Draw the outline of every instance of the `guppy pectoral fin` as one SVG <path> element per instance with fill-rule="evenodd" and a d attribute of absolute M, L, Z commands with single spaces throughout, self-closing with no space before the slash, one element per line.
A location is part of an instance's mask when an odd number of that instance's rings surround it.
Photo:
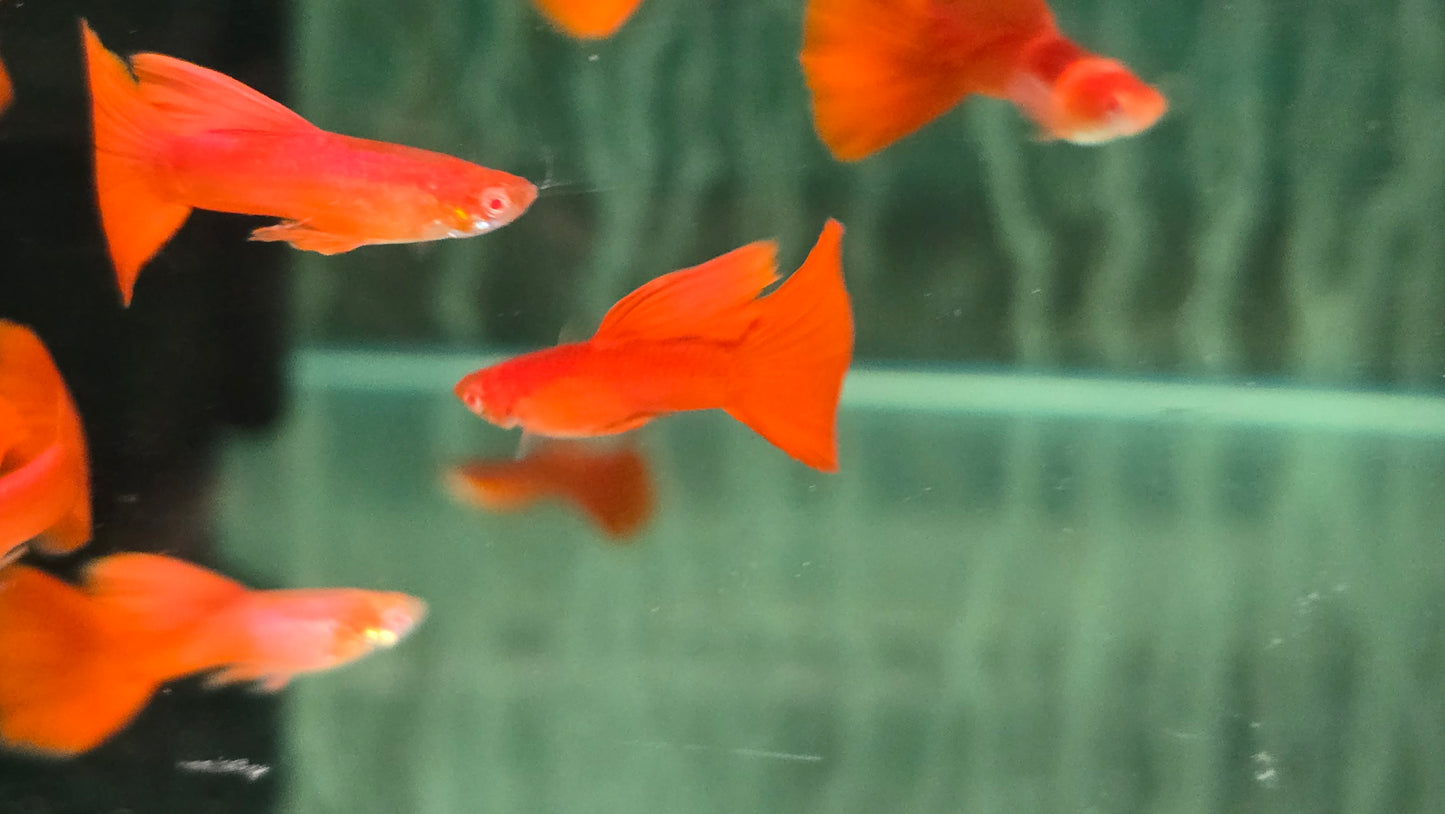
<path fill-rule="evenodd" d="M 257 686 L 259 690 L 270 693 L 274 693 L 280 691 L 289 683 L 291 676 L 288 674 L 271 674 L 261 679 Z"/>
<path fill-rule="evenodd" d="M 529 431 L 524 429 L 519 440 L 514 456 L 514 460 L 521 460 L 527 457 L 531 454 L 538 448 L 546 443 L 545 436 Z"/>
<path fill-rule="evenodd" d="M 211 674 L 206 678 L 205 685 L 208 689 L 212 689 L 238 683 L 257 682 L 255 690 L 265 692 L 275 692 L 285 687 L 291 676 L 285 673 L 271 673 L 254 665 L 232 665 Z"/>
<path fill-rule="evenodd" d="M 204 681 L 204 686 L 208 689 L 215 689 L 254 679 L 256 676 L 246 676 L 246 669 L 236 666 L 232 666 L 218 670 L 207 675 Z"/>
<path fill-rule="evenodd" d="M 1057 143 L 1061 141 L 1061 137 L 1048 131 L 1047 129 L 1040 127 L 1031 134 L 1029 139 L 1032 143 L 1042 145 Z"/>
<path fill-rule="evenodd" d="M 652 412 L 628 417 L 608 425 L 596 434 L 605 435 L 625 433 L 638 428 L 650 422 L 655 416 Z"/>
<path fill-rule="evenodd" d="M 330 255 L 347 252 L 363 244 L 363 241 L 351 236 L 340 235 L 319 231 L 296 221 L 288 221 L 275 225 L 254 230 L 249 239 L 253 241 L 272 241 L 287 242 L 296 249 Z"/>

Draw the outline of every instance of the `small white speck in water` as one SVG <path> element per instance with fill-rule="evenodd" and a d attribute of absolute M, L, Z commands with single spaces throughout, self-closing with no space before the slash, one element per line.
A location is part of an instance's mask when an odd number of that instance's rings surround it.
<path fill-rule="evenodd" d="M 1266 787 L 1273 788 L 1278 784 L 1278 774 L 1273 756 L 1266 751 L 1259 751 L 1250 758 L 1254 766 L 1254 779 Z"/>
<path fill-rule="evenodd" d="M 794 762 L 823 762 L 823 755 L 748 748 L 738 748 L 716 747 L 689 743 L 679 744 L 661 741 L 628 740 L 619 742 L 623 745 L 660 749 L 673 749 L 685 751 L 722 753 L 739 757 Z"/>
<path fill-rule="evenodd" d="M 245 759 L 222 759 L 215 759 L 180 761 L 175 766 L 184 771 L 213 774 L 231 774 L 243 776 L 250 782 L 254 782 L 271 771 L 271 767 L 265 765 L 253 764 Z"/>

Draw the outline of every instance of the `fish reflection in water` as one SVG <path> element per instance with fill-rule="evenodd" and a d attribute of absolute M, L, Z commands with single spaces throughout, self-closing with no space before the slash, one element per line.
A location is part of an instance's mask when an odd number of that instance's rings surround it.
<path fill-rule="evenodd" d="M 655 500 L 651 474 L 645 458 L 631 445 L 614 449 L 598 448 L 579 442 L 542 440 L 522 459 L 477 459 L 457 465 L 446 472 L 446 486 L 457 500 L 494 512 L 520 512 L 543 500 L 560 499 L 581 511 L 604 533 L 620 542 L 637 534 L 653 513 Z"/>

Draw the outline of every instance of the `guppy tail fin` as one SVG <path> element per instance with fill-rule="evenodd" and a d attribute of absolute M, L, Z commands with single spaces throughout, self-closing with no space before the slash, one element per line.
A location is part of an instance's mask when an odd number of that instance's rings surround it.
<path fill-rule="evenodd" d="M 815 130 L 836 158 L 849 161 L 861 159 L 922 127 L 972 94 L 1004 96 L 1023 42 L 1053 28 L 1052 16 L 1043 0 L 809 0 L 804 23 L 804 40 L 800 61 L 812 98 Z"/>
<path fill-rule="evenodd" d="M 612 36 L 626 21 L 640 4 L 642 0 L 534 0 L 539 11 L 556 27 L 568 35 L 578 39 L 602 39 Z"/>
<path fill-rule="evenodd" d="M 805 262 L 775 291 L 755 303 L 758 319 L 738 350 L 738 375 L 734 399 L 726 408 L 728 413 L 804 464 L 823 471 L 837 471 L 836 413 L 843 381 L 852 357 L 854 329 L 849 297 L 844 284 L 841 261 L 842 224 L 830 218 Z"/>
<path fill-rule="evenodd" d="M 75 588 L 39 570 L 24 566 L 11 566 L 0 572 L 0 743 L 9 748 L 51 757 L 68 757 L 94 748 L 136 716 L 160 682 L 140 671 L 131 671 L 121 643 L 113 635 L 92 599 Z"/>
<path fill-rule="evenodd" d="M 191 208 L 164 195 L 157 178 L 154 149 L 157 139 L 155 115 L 142 98 L 138 86 L 121 58 L 106 50 L 87 23 L 82 22 L 92 106 L 96 182 L 100 214 L 123 303 L 128 307 L 140 269 L 164 245 L 187 218 Z"/>

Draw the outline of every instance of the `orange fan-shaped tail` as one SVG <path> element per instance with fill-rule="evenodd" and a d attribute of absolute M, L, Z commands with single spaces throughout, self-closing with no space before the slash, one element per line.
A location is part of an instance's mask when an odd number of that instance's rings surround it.
<path fill-rule="evenodd" d="M 140 269 L 182 225 L 191 208 L 166 196 L 158 179 L 156 148 L 159 135 L 155 114 L 140 96 L 139 90 L 124 61 L 106 49 L 88 25 L 81 22 L 91 96 L 97 194 L 101 218 L 123 302 L 128 307 Z"/>
<path fill-rule="evenodd" d="M 837 470 L 836 414 L 843 381 L 852 358 L 854 328 L 849 297 L 845 288 L 841 260 L 842 224 L 830 218 L 804 264 L 775 291 L 754 303 L 757 322 L 737 351 L 738 369 L 735 398 L 726 408 L 728 413 L 804 464 L 829 473 Z"/>
<path fill-rule="evenodd" d="M 54 757 L 64 757 L 90 750 L 118 730 L 139 712 L 159 684 L 156 677 L 130 668 L 131 642 L 119 637 L 99 611 L 96 602 L 77 589 L 38 570 L 24 566 L 12 566 L 0 572 L 0 742 L 7 747 Z"/>
<path fill-rule="evenodd" d="M 1043 0 L 810 0 L 806 13 L 801 63 L 812 96 L 815 127 L 821 139 L 840 160 L 858 160 L 919 129 L 973 93 L 1004 97 L 1010 77 L 1018 70 L 1024 45 L 1031 39 L 1053 29 L 1052 18 Z"/>

